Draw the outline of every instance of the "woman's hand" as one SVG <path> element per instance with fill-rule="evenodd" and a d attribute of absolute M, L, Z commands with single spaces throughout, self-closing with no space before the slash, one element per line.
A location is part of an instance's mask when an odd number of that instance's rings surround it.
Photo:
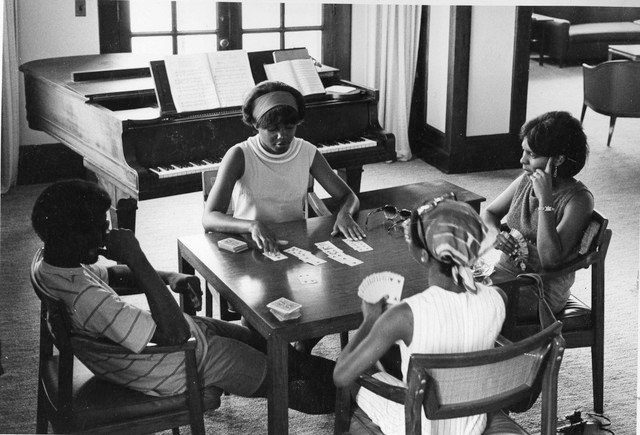
<path fill-rule="evenodd" d="M 553 177 L 552 172 L 554 168 L 553 163 L 554 159 L 550 157 L 547 161 L 545 170 L 537 169 L 530 176 L 530 178 L 535 195 L 539 200 L 540 206 L 551 205 L 552 197 L 552 185 Z"/>
<path fill-rule="evenodd" d="M 366 234 L 354 220 L 350 213 L 341 210 L 337 215 L 331 234 L 332 237 L 340 232 L 348 239 L 351 240 L 361 240 L 366 237 Z"/>
<path fill-rule="evenodd" d="M 201 308 L 202 295 L 202 291 L 199 278 L 197 276 L 173 272 L 169 275 L 167 282 L 173 292 L 184 295 L 185 297 L 190 299 L 195 309 L 198 310 Z"/>
<path fill-rule="evenodd" d="M 362 314 L 363 312 L 364 321 L 363 323 L 373 324 L 382 314 L 385 310 L 387 305 L 386 297 L 376 303 L 372 304 L 367 302 L 363 300 L 361 306 Z"/>
<path fill-rule="evenodd" d="M 510 257 L 517 256 L 519 247 L 515 239 L 511 235 L 504 231 L 497 235 L 495 245 L 494 243 L 495 248 L 505 253 Z"/>
<path fill-rule="evenodd" d="M 258 221 L 251 224 L 250 231 L 251 236 L 253 240 L 257 245 L 259 249 L 263 249 L 264 252 L 270 253 L 274 253 L 278 252 L 278 247 L 277 242 L 275 236 L 271 230 L 265 225 Z"/>

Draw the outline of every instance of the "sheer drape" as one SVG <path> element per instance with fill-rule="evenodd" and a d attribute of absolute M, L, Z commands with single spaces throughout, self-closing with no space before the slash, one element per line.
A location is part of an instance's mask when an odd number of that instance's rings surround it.
<path fill-rule="evenodd" d="M 413 5 L 367 5 L 359 8 L 354 14 L 355 19 L 364 21 L 364 34 L 355 36 L 356 40 L 354 46 L 363 46 L 366 51 L 364 70 L 364 84 L 379 89 L 380 93 L 379 112 L 379 119 L 384 128 L 396 136 L 396 153 L 399 160 L 408 160 L 412 157 L 408 137 L 408 130 L 411 100 L 415 76 L 418 52 L 420 26 L 421 6 Z"/>
<path fill-rule="evenodd" d="M 11 186 L 15 184 L 17 176 L 19 141 L 19 103 L 18 80 L 18 65 L 16 31 L 16 0 L 5 0 L 3 12 L 3 36 L 2 93 L 1 145 L 1 193 L 7 192 Z"/>

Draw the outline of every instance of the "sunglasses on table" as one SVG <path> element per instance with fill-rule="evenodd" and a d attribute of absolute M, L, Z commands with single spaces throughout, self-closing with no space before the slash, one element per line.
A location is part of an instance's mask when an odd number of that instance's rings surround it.
<path fill-rule="evenodd" d="M 370 216 L 376 213 L 383 212 L 384 217 L 388 221 L 392 221 L 398 218 L 388 230 L 389 232 L 395 226 L 409 218 L 411 215 L 411 210 L 405 209 L 400 209 L 392 205 L 387 204 L 383 206 L 373 210 L 368 213 L 365 220 L 365 229 L 368 229 L 368 221 Z"/>

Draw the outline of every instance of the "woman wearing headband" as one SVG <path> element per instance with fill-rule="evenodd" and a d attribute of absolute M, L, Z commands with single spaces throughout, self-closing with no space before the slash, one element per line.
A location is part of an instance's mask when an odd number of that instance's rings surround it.
<path fill-rule="evenodd" d="M 392 345 L 399 341 L 401 354 L 401 373 L 406 377 L 410 355 L 414 353 L 448 353 L 477 351 L 491 348 L 500 331 L 505 315 L 506 296 L 496 287 L 490 287 L 474 281 L 471 267 L 477 259 L 486 229 L 479 216 L 468 204 L 449 199 L 429 201 L 412 212 L 411 220 L 405 221 L 405 237 L 415 260 L 424 265 L 428 285 L 426 290 L 405 299 L 397 305 L 387 306 L 384 299 L 375 304 L 362 301 L 363 322 L 338 358 L 334 372 L 334 381 L 338 387 L 350 386 L 360 374 L 374 365 Z M 357 405 L 386 433 L 405 433 L 404 406 L 388 400 L 365 389 L 360 389 L 356 396 Z M 486 426 L 486 414 L 447 420 L 430 421 L 422 414 L 422 434 L 481 434 Z M 388 383 L 402 385 L 402 381 L 384 372 L 373 375 Z"/>
<path fill-rule="evenodd" d="M 203 219 L 204 230 L 237 233 L 249 233 L 259 248 L 267 252 L 276 252 L 278 248 L 276 236 L 268 224 L 303 219 L 307 189 L 310 173 L 332 197 L 339 199 L 341 206 L 337 214 L 332 235 L 340 232 L 348 239 L 362 239 L 366 235 L 352 217 L 359 207 L 358 199 L 345 182 L 335 174 L 325 159 L 314 145 L 295 136 L 297 125 L 304 121 L 305 105 L 302 95 L 295 89 L 281 82 L 265 81 L 257 85 L 248 95 L 242 109 L 244 122 L 259 132 L 245 141 L 230 148 L 223 159 L 214 185 L 207 199 Z M 233 204 L 233 215 L 226 214 L 230 204 Z"/>
<path fill-rule="evenodd" d="M 539 272 L 543 269 L 556 269 L 578 255 L 578 245 L 594 208 L 593 196 L 584 184 L 574 178 L 584 166 L 588 153 L 587 140 L 579 121 L 566 112 L 547 112 L 529 121 L 522 128 L 520 134 L 523 153 L 520 161 L 524 172 L 515 180 L 489 205 L 482 212 L 483 219 L 489 228 L 498 229 L 503 218 L 511 231 L 498 234 L 496 246 L 502 252 L 500 260 L 496 265 L 493 278 L 509 277 L 526 272 Z M 564 308 L 576 275 L 572 273 L 545 280 L 544 285 L 545 299 L 555 314 Z M 521 318 L 537 318 L 538 296 L 536 292 L 520 290 L 517 315 Z"/>

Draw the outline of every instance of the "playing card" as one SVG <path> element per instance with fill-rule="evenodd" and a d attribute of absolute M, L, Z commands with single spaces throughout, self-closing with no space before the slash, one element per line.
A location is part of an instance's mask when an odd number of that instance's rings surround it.
<path fill-rule="evenodd" d="M 324 252 L 329 251 L 341 251 L 339 248 L 329 241 L 325 241 L 321 242 L 314 243 L 318 248 Z"/>
<path fill-rule="evenodd" d="M 263 252 L 262 254 L 273 261 L 278 261 L 287 259 L 288 257 L 280 252 L 271 253 L 267 252 Z"/>
<path fill-rule="evenodd" d="M 308 253 L 308 251 L 302 249 L 295 246 L 293 246 L 284 250 L 283 251 L 283 252 L 288 253 L 297 257 L 303 253 Z"/>
<path fill-rule="evenodd" d="M 343 239 L 344 243 L 351 247 L 353 249 L 359 252 L 364 252 L 373 250 L 373 248 L 363 241 L 361 240 L 353 240 Z"/>
<path fill-rule="evenodd" d="M 400 301 L 404 281 L 404 277 L 396 273 L 386 271 L 369 275 L 363 280 L 358 288 L 358 296 L 368 303 L 376 303 L 386 296 L 388 304 L 394 304 Z"/>
<path fill-rule="evenodd" d="M 343 253 L 344 252 L 339 252 L 341 253 L 328 255 L 332 260 L 351 266 L 354 266 L 362 263 L 362 261 L 358 259 Z"/>
<path fill-rule="evenodd" d="M 301 257 L 300 259 L 305 262 L 312 265 L 316 266 L 327 262 L 324 260 L 320 258 L 313 255 L 309 256 Z"/>
<path fill-rule="evenodd" d="M 298 280 L 303 284 L 314 284 L 318 282 L 318 281 L 315 277 L 308 273 L 301 273 L 299 274 L 298 275 Z"/>

